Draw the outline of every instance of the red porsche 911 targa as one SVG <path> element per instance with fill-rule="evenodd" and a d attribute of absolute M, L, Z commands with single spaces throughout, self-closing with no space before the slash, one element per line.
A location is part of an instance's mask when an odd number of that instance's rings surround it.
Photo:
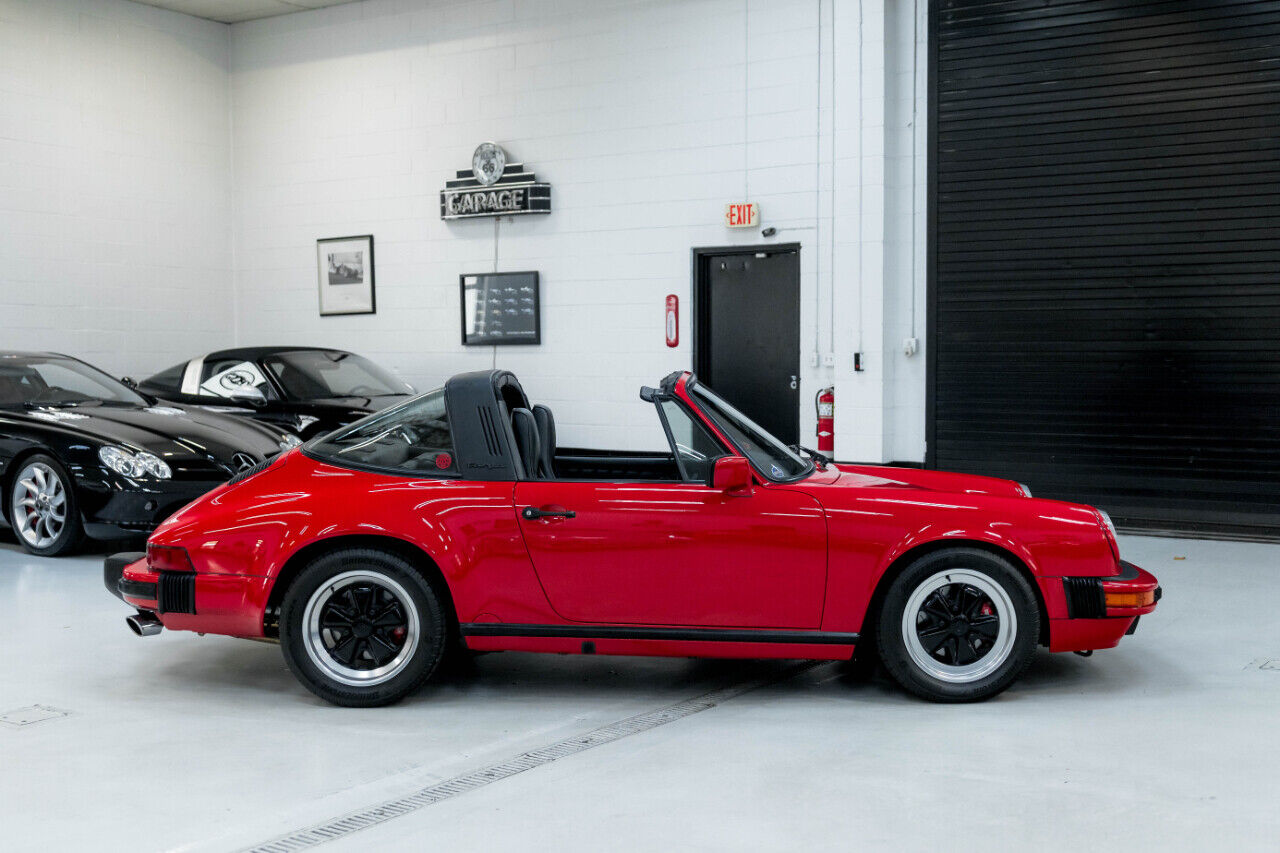
<path fill-rule="evenodd" d="M 784 446 L 688 373 L 675 373 L 639 394 L 662 424 L 670 449 L 660 454 L 557 449 L 552 412 L 530 402 L 511 372 L 493 371 L 456 375 L 441 389 L 413 398 L 245 472 L 168 518 L 149 539 L 146 554 L 114 555 L 103 567 L 108 588 L 138 611 L 126 621 L 144 637 L 164 628 L 279 640 L 289 667 L 313 693 L 340 705 L 369 706 L 394 702 L 427 681 L 447 654 L 507 650 L 563 653 L 848 660 L 861 668 L 879 661 L 902 687 L 929 700 L 968 701 L 992 697 L 1018 679 L 1040 644 L 1055 652 L 1111 648 L 1155 607 L 1160 591 L 1152 574 L 1122 560 L 1108 516 L 1088 506 L 1036 498 L 1013 481 L 924 470 L 833 464 L 819 455 Z"/>

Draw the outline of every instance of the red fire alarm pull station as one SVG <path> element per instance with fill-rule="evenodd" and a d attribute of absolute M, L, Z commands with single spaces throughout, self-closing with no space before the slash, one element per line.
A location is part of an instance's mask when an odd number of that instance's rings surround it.
<path fill-rule="evenodd" d="M 677 347 L 679 342 L 678 307 L 678 297 L 672 293 L 665 298 L 665 325 L 666 345 L 672 348 Z"/>

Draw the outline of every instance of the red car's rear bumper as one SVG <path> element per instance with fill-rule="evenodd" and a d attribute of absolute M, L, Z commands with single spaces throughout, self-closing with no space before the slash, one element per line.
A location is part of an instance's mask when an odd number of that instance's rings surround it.
<path fill-rule="evenodd" d="M 268 579 L 241 575 L 151 571 L 143 554 L 115 554 L 104 562 L 104 585 L 117 597 L 140 610 L 153 612 L 166 628 L 247 637 L 263 637 L 262 615 L 269 591 Z"/>
<path fill-rule="evenodd" d="M 1050 651 L 1085 651 L 1115 647 L 1124 635 L 1134 632 L 1139 617 L 1153 612 L 1162 592 L 1155 576 L 1131 563 L 1123 562 L 1120 575 L 1101 578 L 1063 578 L 1063 592 L 1068 618 L 1050 619 Z"/>

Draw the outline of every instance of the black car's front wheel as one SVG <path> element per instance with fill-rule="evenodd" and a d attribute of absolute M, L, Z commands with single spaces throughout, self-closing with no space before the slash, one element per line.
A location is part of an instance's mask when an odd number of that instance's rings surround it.
<path fill-rule="evenodd" d="M 63 465 L 50 455 L 38 454 L 23 460 L 17 473 L 11 481 L 9 500 L 9 520 L 19 542 L 28 552 L 42 556 L 58 556 L 71 550 L 82 539 L 83 531 L 71 478 Z"/>
<path fill-rule="evenodd" d="M 304 568 L 287 591 L 281 617 L 281 646 L 288 666 L 309 690 L 327 701 L 346 706 L 367 707 L 394 703 L 420 686 L 438 666 L 446 644 L 446 619 L 439 595 L 414 567 L 398 555 L 374 549 L 356 548 L 323 555 Z"/>
<path fill-rule="evenodd" d="M 1027 669 L 1039 638 L 1039 612 L 1035 594 L 1025 577 L 1007 560 L 981 549 L 957 547 L 936 551 L 913 562 L 894 581 L 885 599 L 878 625 L 877 643 L 884 666 L 899 684 L 914 694 L 933 701 L 950 702 L 980 701 L 1006 689 Z"/>

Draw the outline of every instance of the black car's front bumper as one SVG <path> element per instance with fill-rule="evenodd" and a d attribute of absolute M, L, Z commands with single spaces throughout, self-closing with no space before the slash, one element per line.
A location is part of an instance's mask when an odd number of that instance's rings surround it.
<path fill-rule="evenodd" d="M 94 539 L 108 539 L 149 534 L 165 519 L 189 503 L 224 483 L 225 479 L 131 481 L 122 478 L 78 479 L 77 495 L 87 534 Z"/>

